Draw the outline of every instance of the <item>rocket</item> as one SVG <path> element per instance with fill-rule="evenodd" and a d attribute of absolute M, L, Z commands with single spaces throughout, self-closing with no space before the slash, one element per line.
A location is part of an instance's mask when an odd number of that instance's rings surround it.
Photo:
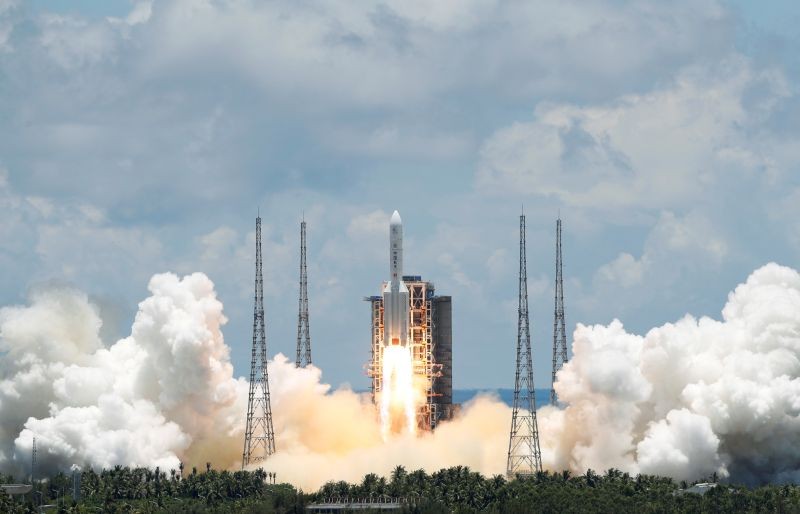
<path fill-rule="evenodd" d="M 383 292 L 384 320 L 384 346 L 400 346 L 404 347 L 408 346 L 409 323 L 409 290 L 403 281 L 402 268 L 403 255 L 402 242 L 402 222 L 399 212 L 395 210 L 390 220 L 389 235 L 390 280 L 385 286 Z"/>

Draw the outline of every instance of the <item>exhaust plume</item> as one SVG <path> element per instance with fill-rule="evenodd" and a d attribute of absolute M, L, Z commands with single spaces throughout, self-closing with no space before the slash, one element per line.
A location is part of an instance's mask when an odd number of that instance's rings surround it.
<path fill-rule="evenodd" d="M 687 315 L 681 320 L 651 330 L 643 337 L 627 333 L 617 319 L 607 326 L 577 326 L 574 335 L 574 356 L 559 373 L 555 388 L 566 407 L 563 411 L 544 409 L 540 421 L 544 457 L 550 469 L 601 470 L 613 467 L 633 473 L 659 474 L 687 480 L 698 479 L 714 473 L 738 482 L 753 483 L 796 481 L 799 477 L 800 455 L 800 361 L 800 273 L 790 268 L 769 264 L 757 270 L 729 295 L 720 321 Z"/>
<path fill-rule="evenodd" d="M 41 467 L 67 469 L 72 465 L 90 465 L 97 468 L 124 465 L 175 468 L 181 459 L 192 465 L 211 460 L 225 466 L 235 465 L 240 455 L 242 398 L 246 398 L 246 381 L 235 379 L 220 328 L 226 321 L 210 280 L 199 272 L 180 279 L 172 274 L 155 275 L 149 283 L 150 297 L 141 302 L 129 336 L 104 349 L 98 335 L 102 320 L 85 294 L 69 289 L 40 290 L 31 297 L 31 306 L 0 309 L 0 365 L 3 378 L 0 388 L 0 466 L 27 473 L 33 436 L 37 437 Z"/>
<path fill-rule="evenodd" d="M 552 471 L 617 468 L 632 473 L 659 474 L 692 481 L 714 473 L 738 482 L 796 481 L 800 476 L 800 331 L 800 273 L 771 263 L 759 269 L 729 295 L 720 320 L 690 317 L 651 330 L 644 336 L 629 334 L 619 321 L 593 326 L 578 325 L 574 333 L 573 357 L 559 373 L 555 387 L 564 408 L 542 407 L 538 415 L 544 467 Z M 245 379 L 235 379 L 221 331 L 225 319 L 210 280 L 200 273 L 184 277 L 155 275 L 149 285 L 151 296 L 142 302 L 129 336 L 104 349 L 98 335 L 101 323 L 96 309 L 84 294 L 64 288 L 34 293 L 29 306 L 0 308 L 0 469 L 27 472 L 32 438 L 35 434 L 43 465 L 67 470 L 72 464 L 106 467 L 117 464 L 172 468 L 182 459 L 190 465 L 211 461 L 216 467 L 239 467 L 247 388 Z M 435 433 L 399 434 L 383 439 L 380 416 L 366 395 L 343 389 L 332 391 L 317 367 L 297 368 L 280 353 L 269 364 L 277 453 L 262 465 L 283 480 L 312 491 L 330 479 L 356 481 L 369 472 L 387 475 L 396 465 L 431 470 L 462 464 L 487 475 L 504 473 L 511 409 L 494 397 L 480 396 L 466 405 L 455 420 L 441 424 Z"/>
<path fill-rule="evenodd" d="M 382 358 L 382 389 L 379 394 L 381 425 L 382 438 L 385 442 L 392 434 L 403 433 L 414 435 L 416 430 L 417 395 L 414 386 L 413 359 L 409 348 L 388 346 L 383 349 Z"/>

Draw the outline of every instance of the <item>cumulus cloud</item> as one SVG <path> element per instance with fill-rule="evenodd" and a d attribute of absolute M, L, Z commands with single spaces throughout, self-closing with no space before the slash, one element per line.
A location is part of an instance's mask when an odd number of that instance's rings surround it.
<path fill-rule="evenodd" d="M 486 119 L 498 101 L 527 109 L 541 97 L 604 98 L 648 87 L 688 63 L 716 60 L 727 51 L 732 19 L 716 1 L 674 3 L 668 7 L 655 2 L 645 7 L 625 8 L 610 0 L 588 6 L 548 0 L 519 5 L 493 1 L 441 2 L 434 8 L 415 2 L 382 1 L 372 4 L 285 2 L 167 0 L 160 2 L 136 1 L 127 15 L 108 18 L 60 14 L 29 8 L 11 17 L 18 2 L 5 2 L 0 10 L 0 46 L 16 49 L 2 67 L 11 79 L 0 103 L 8 112 L 8 139 L 0 143 L 0 150 L 15 157 L 36 183 L 48 182 L 74 193 L 77 183 L 93 182 L 93 189 L 80 192 L 105 206 L 166 190 L 172 203 L 188 197 L 239 199 L 246 189 L 239 180 L 270 176 L 272 188 L 282 185 L 288 170 L 329 170 L 333 161 L 340 176 L 375 170 L 371 162 L 353 166 L 354 155 L 370 159 L 433 159 L 451 162 L 468 156 L 487 128 L 475 126 L 474 118 Z M 181 189 L 173 185 L 193 178 L 203 172 L 208 188 Z M 210 118 L 219 120 L 210 135 L 203 133 Z M 287 130 L 296 145 L 286 145 Z M 123 180 L 128 187 L 114 188 Z"/>
<path fill-rule="evenodd" d="M 652 286 L 666 284 L 674 280 L 688 269 L 713 269 L 718 267 L 728 255 L 728 243 L 725 238 L 708 218 L 697 212 L 692 212 L 684 216 L 678 216 L 669 211 L 664 211 L 646 238 L 643 251 L 638 258 L 627 252 L 622 252 L 612 261 L 601 266 L 595 273 L 594 282 L 598 295 L 606 297 L 610 287 L 623 290 L 645 285 Z"/>
<path fill-rule="evenodd" d="M 628 141 L 631 124 L 667 113 L 670 93 L 693 96 L 695 104 L 676 98 L 679 108 L 728 121 L 737 75 L 709 65 L 736 53 L 735 21 L 728 7 L 716 1 L 645 2 L 632 6 L 609 0 L 586 4 L 548 0 L 517 3 L 482 1 L 423 3 L 388 0 L 367 4 L 235 1 L 143 0 L 89 10 L 5 0 L 1 5 L 0 32 L 8 34 L 2 61 L 3 93 L 0 97 L 0 153 L 14 189 L 52 212 L 40 230 L 40 218 L 13 213 L 0 220 L 0 262 L 9 272 L 0 278 L 8 302 L 32 280 L 65 278 L 130 308 L 153 269 L 204 270 L 216 281 L 231 315 L 230 339 L 246 340 L 249 289 L 252 276 L 251 216 L 258 204 L 273 227 L 265 288 L 272 299 L 291 290 L 297 256 L 296 217 L 314 203 L 326 214 L 310 220 L 311 240 L 318 250 L 308 252 L 315 324 L 331 335 L 340 326 L 358 326 L 363 315 L 356 307 L 336 310 L 343 298 L 357 299 L 375 290 L 384 273 L 384 245 L 377 237 L 336 241 L 353 216 L 376 210 L 392 211 L 394 198 L 448 227 L 439 234 L 434 223 L 420 223 L 413 231 L 417 246 L 408 263 L 460 299 L 456 315 L 469 321 L 463 345 L 475 347 L 503 332 L 504 300 L 513 296 L 513 264 L 486 268 L 487 248 L 511 248 L 516 235 L 498 228 L 512 218 L 517 195 L 529 195 L 532 182 L 548 189 L 557 172 L 502 189 L 503 197 L 487 197 L 488 184 L 473 179 L 480 142 L 514 120 L 529 124 L 531 109 L 579 111 L 566 134 L 568 165 L 604 171 L 614 194 L 619 166 L 639 164 L 640 159 L 625 159 L 633 143 L 648 146 L 662 134 L 650 129 L 637 141 Z M 772 156 L 749 117 L 770 124 L 770 111 L 790 118 L 791 111 L 768 108 L 781 79 L 750 80 L 741 96 L 748 135 L 761 144 L 730 144 L 720 150 L 714 162 L 733 170 L 765 167 L 781 178 L 782 161 L 797 158 Z M 621 227 L 652 222 L 653 213 L 619 211 L 616 218 L 570 209 L 571 227 L 602 226 L 604 242 Z M 596 254 L 609 263 L 619 251 L 594 243 L 576 245 L 574 268 L 583 284 L 591 284 Z M 684 198 L 655 186 L 634 197 L 643 210 L 668 208 L 681 218 Z M 567 199 L 585 194 L 585 180 L 578 179 L 537 201 L 552 212 Z M 60 207 L 72 202 L 97 206 L 105 219 L 66 215 Z M 580 118 L 605 113 L 624 117 L 625 131 Z M 202 238 L 221 226 L 236 231 L 235 244 Z M 335 383 L 356 377 L 362 363 L 332 371 Z M 277 345 L 287 352 L 294 334 L 278 327 Z M 488 364 L 496 377 L 507 357 L 501 349 Z M 532 269 L 550 269 L 550 259 L 531 253 Z M 703 203 L 726 195 L 727 189 L 706 190 Z M 329 345 L 359 351 L 357 338 Z M 293 316 L 292 307 L 268 306 L 279 316 Z M 246 366 L 247 353 L 236 348 L 236 367 Z M 497 279 L 481 292 L 468 289 L 488 282 L 486 273 Z M 763 72 L 754 58 L 747 72 L 756 77 Z M 639 260 L 639 247 L 624 249 Z M 528 151 L 538 140 L 519 143 Z M 645 109 L 651 96 L 661 104 Z M 588 308 L 580 316 L 598 320 Z M 341 361 L 333 351 L 328 362 Z"/>
<path fill-rule="evenodd" d="M 800 343 L 800 274 L 793 269 L 770 264 L 757 270 L 730 294 L 720 320 L 690 317 L 650 330 L 644 337 L 627 333 L 617 320 L 607 326 L 578 326 L 574 335 L 574 357 L 559 373 L 556 389 L 566 408 L 556 414 L 544 408 L 545 444 L 556 469 L 567 466 L 576 469 L 616 467 L 634 473 L 666 474 L 677 479 L 695 479 L 714 474 L 749 483 L 790 480 L 798 475 L 797 460 L 800 449 L 792 443 L 800 411 L 797 400 L 800 387 L 800 360 L 795 356 Z"/>
<path fill-rule="evenodd" d="M 483 146 L 481 163 L 477 176 L 477 185 L 489 191 L 506 192 L 512 191 L 556 196 L 566 204 L 600 209 L 684 207 L 699 200 L 712 188 L 721 186 L 736 172 L 745 174 L 768 172 L 774 163 L 763 154 L 757 137 L 763 121 L 790 92 L 781 72 L 755 70 L 744 58 L 734 57 L 720 64 L 712 72 L 705 68 L 686 68 L 667 85 L 645 94 L 625 95 L 608 104 L 586 107 L 569 104 L 539 104 L 532 121 L 518 122 L 497 131 Z"/>

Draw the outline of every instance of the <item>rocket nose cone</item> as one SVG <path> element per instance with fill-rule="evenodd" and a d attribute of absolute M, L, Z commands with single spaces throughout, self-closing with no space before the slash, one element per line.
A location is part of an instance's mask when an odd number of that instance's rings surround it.
<path fill-rule="evenodd" d="M 393 225 L 398 225 L 402 224 L 402 221 L 398 211 L 396 210 L 392 213 L 390 224 Z"/>

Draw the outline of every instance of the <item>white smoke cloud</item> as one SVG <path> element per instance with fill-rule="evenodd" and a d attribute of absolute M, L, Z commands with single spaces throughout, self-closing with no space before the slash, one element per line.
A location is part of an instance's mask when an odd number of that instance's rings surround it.
<path fill-rule="evenodd" d="M 627 333 L 619 320 L 604 326 L 578 326 L 574 334 L 573 359 L 560 371 L 556 387 L 564 408 L 543 407 L 538 411 L 544 467 L 553 471 L 619 468 L 629 472 L 667 475 L 677 479 L 696 479 L 714 473 L 744 482 L 785 481 L 798 479 L 800 412 L 800 273 L 771 263 L 756 271 L 730 295 L 719 320 L 689 317 L 651 330 L 644 337 Z M 34 293 L 30 306 L 0 309 L 0 468 L 26 471 L 32 437 L 36 436 L 44 466 L 67 468 L 73 464 L 176 467 L 179 459 L 196 466 L 208 460 L 218 467 L 239 467 L 247 385 L 243 379 L 235 379 L 221 331 L 225 319 L 211 283 L 202 273 L 184 277 L 156 274 L 150 283 L 151 296 L 141 303 L 130 336 L 104 349 L 97 334 L 101 323 L 96 309 L 81 292 L 59 289 Z M 269 364 L 277 453 L 263 464 L 284 480 L 311 491 L 330 479 L 358 480 L 366 473 L 388 474 L 396 465 L 431 470 L 462 464 L 488 475 L 504 472 L 511 410 L 496 398 L 480 397 L 467 405 L 456 419 L 421 437 L 399 436 L 383 442 L 377 413 L 368 396 L 322 383 L 319 368 L 298 369 L 280 353 Z"/>
<path fill-rule="evenodd" d="M 320 383 L 320 371 L 316 368 L 298 369 L 281 354 L 269 366 L 277 451 L 263 466 L 268 470 L 277 472 L 280 480 L 292 483 L 306 490 L 315 490 L 329 480 L 359 481 L 366 473 L 377 473 L 386 477 L 397 464 L 412 469 L 437 470 L 447 466 L 464 465 L 489 475 L 504 473 L 511 409 L 495 398 L 482 396 L 467 405 L 458 420 L 441 425 L 435 432 L 418 436 L 398 435 L 383 442 L 378 414 L 368 395 L 344 389 L 330 392 L 330 386 Z"/>
<path fill-rule="evenodd" d="M 607 326 L 578 326 L 574 335 L 574 357 L 559 374 L 556 389 L 567 407 L 561 412 L 542 409 L 550 468 L 570 467 L 575 470 L 619 468 L 625 471 L 668 475 L 678 479 L 695 479 L 714 473 L 744 482 L 780 481 L 797 477 L 800 448 L 795 442 L 800 434 L 800 274 L 792 269 L 771 264 L 757 270 L 730 294 L 719 321 L 705 317 L 698 319 L 688 315 L 679 321 L 650 330 L 644 337 L 628 334 L 618 320 Z"/>
<path fill-rule="evenodd" d="M 155 275 L 149 283 L 150 297 L 140 303 L 130 336 L 104 349 L 98 335 L 102 321 L 85 294 L 69 289 L 42 290 L 32 296 L 30 305 L 0 309 L 0 360 L 4 378 L 0 385 L 0 468 L 27 474 L 33 436 L 37 439 L 41 467 L 52 469 L 88 464 L 98 468 L 122 465 L 175 468 L 181 459 L 191 466 L 210 461 L 217 467 L 234 468 L 240 465 L 247 384 L 242 378 L 236 381 L 220 328 L 226 321 L 210 280 L 198 272 L 180 279 L 172 274 Z M 284 479 L 310 490 L 335 477 L 356 480 L 369 471 L 387 474 L 398 464 L 434 470 L 447 465 L 465 464 L 489 474 L 502 473 L 509 408 L 496 400 L 481 397 L 466 408 L 463 419 L 424 437 L 399 437 L 384 444 L 376 411 L 368 396 L 345 389 L 334 391 L 321 381 L 321 371 L 313 366 L 299 370 L 280 353 L 268 364 L 277 451 L 266 465 Z"/>
<path fill-rule="evenodd" d="M 33 295 L 30 306 L 0 309 L 0 366 L 4 377 L 0 384 L 0 464 L 6 461 L 8 468 L 27 472 L 33 436 L 37 438 L 39 457 L 45 467 L 69 468 L 72 464 L 106 467 L 118 464 L 173 468 L 183 459 L 194 465 L 208 459 L 227 467 L 236 463 L 239 451 L 245 381 L 233 379 L 233 371 L 220 328 L 226 321 L 210 280 L 200 273 L 180 278 L 170 273 L 153 276 L 148 287 L 152 295 L 141 303 L 130 336 L 104 349 L 98 335 L 101 323 L 97 310 L 84 294 L 68 289 L 45 290 Z"/>

